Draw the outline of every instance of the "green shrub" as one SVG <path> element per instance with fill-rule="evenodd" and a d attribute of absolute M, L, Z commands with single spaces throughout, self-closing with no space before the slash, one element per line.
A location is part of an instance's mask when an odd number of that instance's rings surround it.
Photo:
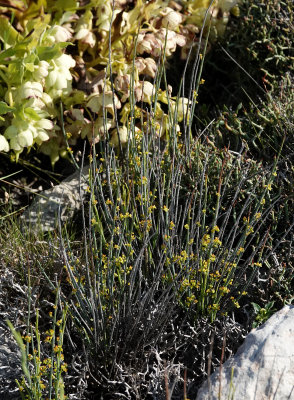
<path fill-rule="evenodd" d="M 146 366 L 144 359 L 147 355 L 151 346 L 172 357 L 173 351 L 167 340 L 169 336 L 180 346 L 184 338 L 173 331 L 172 325 L 180 327 L 186 322 L 196 326 L 203 316 L 212 321 L 239 307 L 239 299 L 246 294 L 246 289 L 269 256 L 271 247 L 268 243 L 269 222 L 273 206 L 280 198 L 270 196 L 276 168 L 268 169 L 241 154 L 215 148 L 212 144 L 203 144 L 197 139 L 188 141 L 174 131 L 170 131 L 170 143 L 162 148 L 150 114 L 147 136 L 139 134 L 129 141 L 126 149 L 118 155 L 113 148 L 106 143 L 102 146 L 99 155 L 93 154 L 91 158 L 89 188 L 90 200 L 88 213 L 84 213 L 84 238 L 83 255 L 76 256 L 69 241 L 63 241 L 65 263 L 71 290 L 70 296 L 64 295 L 63 301 L 67 301 L 71 316 L 87 347 L 91 372 L 102 385 L 101 390 L 119 390 L 110 388 L 122 372 L 127 375 L 129 367 L 142 372 Z"/>

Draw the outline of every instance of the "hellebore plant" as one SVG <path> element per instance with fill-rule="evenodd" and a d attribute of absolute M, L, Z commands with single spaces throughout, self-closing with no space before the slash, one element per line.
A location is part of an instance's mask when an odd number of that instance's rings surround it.
<path fill-rule="evenodd" d="M 144 103 L 151 105 L 153 95 L 157 94 L 155 113 L 159 137 L 165 137 L 170 119 L 164 110 L 163 103 L 176 108 L 171 86 L 166 91 L 154 86 L 154 80 L 158 72 L 157 65 L 161 57 L 170 57 L 180 46 L 182 59 L 186 58 L 191 47 L 198 45 L 195 40 L 203 25 L 206 34 L 210 29 L 214 36 L 223 32 L 231 10 L 237 14 L 236 1 L 230 0 L 169 2 L 165 0 L 149 2 L 138 0 L 130 8 L 125 1 L 97 0 L 82 6 L 77 1 L 59 2 L 42 1 L 36 4 L 29 1 L 21 9 L 18 3 L 14 15 L 9 7 L 0 6 L 0 73 L 0 113 L 1 117 L 0 132 L 0 151 L 14 151 L 16 160 L 23 151 L 37 145 L 42 152 L 49 155 L 53 165 L 81 136 L 97 143 L 101 139 L 110 138 L 113 145 L 120 142 L 119 135 L 123 136 L 135 108 L 136 112 L 134 121 L 136 128 L 146 132 L 146 115 Z M 65 106 L 65 130 L 59 128 L 60 100 Z M 185 110 L 178 110 L 178 120 L 173 121 L 177 131 Z M 70 40 L 73 56 L 65 53 Z M 134 98 L 130 97 L 130 86 L 134 89 Z M 72 89 L 73 77 L 78 89 Z M 189 104 L 188 99 L 183 99 L 182 106 Z M 93 113 L 89 119 L 89 110 Z"/>
<path fill-rule="evenodd" d="M 0 53 L 1 72 L 3 97 L 5 101 L 1 102 L 2 106 L 1 115 L 6 114 L 5 118 L 1 117 L 2 133 L 0 142 L 2 151 L 13 150 L 16 156 L 16 161 L 25 148 L 30 148 L 35 144 L 39 146 L 53 138 L 56 131 L 60 130 L 56 122 L 57 113 L 54 104 L 57 99 L 68 96 L 71 91 L 72 76 L 69 70 L 75 66 L 75 61 L 70 55 L 64 54 L 65 43 L 60 40 L 69 39 L 71 35 L 65 28 L 55 25 L 51 28 L 46 23 L 36 19 L 33 23 L 33 30 L 28 40 L 26 36 L 28 28 L 32 25 L 28 22 L 23 36 L 19 34 L 13 44 Z M 14 31 L 13 26 L 9 25 L 10 30 Z M 52 162 L 57 161 L 51 158 Z M 6 113 L 5 106 L 8 112 Z"/>

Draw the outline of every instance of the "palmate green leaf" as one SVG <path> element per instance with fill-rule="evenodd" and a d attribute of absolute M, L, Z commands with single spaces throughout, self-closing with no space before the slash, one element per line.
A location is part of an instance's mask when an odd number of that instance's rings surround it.
<path fill-rule="evenodd" d="M 40 59 L 40 60 L 49 61 L 53 59 L 58 55 L 60 55 L 60 50 L 66 48 L 70 43 L 65 42 L 61 42 L 56 44 L 55 45 L 50 47 L 46 46 L 39 46 L 37 50 L 38 51 L 38 55 Z"/>
<path fill-rule="evenodd" d="M 35 51 L 38 47 L 42 41 L 43 36 L 48 28 L 50 24 L 51 16 L 47 14 L 42 18 L 38 18 L 29 20 L 26 27 L 26 31 L 28 34 L 30 39 L 30 43 L 28 45 L 28 50 L 30 50 L 30 52 L 35 52 Z"/>
<path fill-rule="evenodd" d="M 5 44 L 9 46 L 13 46 L 19 41 L 23 39 L 21 34 L 16 31 L 7 18 L 0 16 L 0 40 Z"/>
<path fill-rule="evenodd" d="M 8 106 L 6 102 L 2 101 L 0 101 L 0 115 L 5 114 L 9 112 L 15 111 L 15 108 L 13 107 Z"/>
<path fill-rule="evenodd" d="M 79 5 L 79 3 L 75 0 L 48 0 L 47 4 L 48 10 L 53 11 L 75 11 L 78 9 Z"/>
<path fill-rule="evenodd" d="M 22 19 L 25 20 L 32 20 L 32 19 L 40 14 L 40 11 L 42 7 L 45 9 L 46 9 L 47 5 L 47 1 L 45 0 L 39 0 L 35 1 L 31 1 L 29 2 L 29 6 L 25 12 L 23 14 Z"/>
<path fill-rule="evenodd" d="M 23 57 L 27 52 L 27 48 L 29 41 L 24 41 L 20 43 L 17 43 L 15 46 L 1 52 L 0 53 L 0 64 L 5 64 L 5 65 L 14 63 L 19 62 L 19 58 L 23 58 Z"/>

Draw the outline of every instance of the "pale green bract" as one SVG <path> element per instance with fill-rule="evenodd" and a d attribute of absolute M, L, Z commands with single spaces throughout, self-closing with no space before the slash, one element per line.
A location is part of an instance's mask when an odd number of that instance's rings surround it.
<path fill-rule="evenodd" d="M 9 144 L 6 138 L 2 135 L 0 135 L 0 152 L 8 152 L 9 150 Z"/>

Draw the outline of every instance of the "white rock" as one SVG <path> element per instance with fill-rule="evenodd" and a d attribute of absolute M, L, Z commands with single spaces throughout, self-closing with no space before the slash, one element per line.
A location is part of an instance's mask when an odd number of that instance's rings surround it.
<path fill-rule="evenodd" d="M 265 324 L 258 328 L 252 330 L 246 338 L 244 343 L 238 350 L 235 356 L 226 361 L 222 367 L 221 380 L 221 396 L 219 396 L 220 379 L 219 368 L 210 378 L 210 391 L 208 388 L 208 380 L 203 384 L 198 392 L 196 400 L 290 400 L 294 400 L 294 306 L 285 306 L 282 310 L 274 314 Z"/>
<path fill-rule="evenodd" d="M 31 206 L 26 209 L 21 218 L 25 225 L 35 231 L 50 231 L 55 229 L 58 225 L 57 224 L 59 214 L 62 222 L 65 222 L 72 218 L 75 212 L 80 209 L 83 200 L 85 196 L 88 185 L 89 173 L 89 166 L 85 166 L 82 171 L 77 171 L 59 184 L 50 189 L 44 191 L 36 197 Z"/>

